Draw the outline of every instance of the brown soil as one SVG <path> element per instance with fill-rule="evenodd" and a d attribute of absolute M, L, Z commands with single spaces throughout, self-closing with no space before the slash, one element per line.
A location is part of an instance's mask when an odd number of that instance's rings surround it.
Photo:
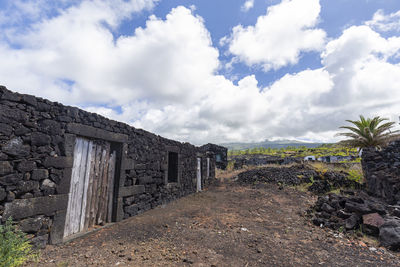
<path fill-rule="evenodd" d="M 220 185 L 212 187 L 205 191 L 189 196 L 100 230 L 66 244 L 48 247 L 42 251 L 39 262 L 27 266 L 240 266 L 400 266 L 400 254 L 377 247 L 376 241 L 363 238 L 339 236 L 330 230 L 313 226 L 304 215 L 307 208 L 316 200 L 312 195 L 287 187 L 281 190 L 276 185 L 240 186 L 226 182 Z"/>

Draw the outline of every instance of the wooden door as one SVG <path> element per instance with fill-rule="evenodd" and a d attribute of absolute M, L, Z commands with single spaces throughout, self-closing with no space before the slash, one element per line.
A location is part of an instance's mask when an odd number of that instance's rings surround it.
<path fill-rule="evenodd" d="M 76 138 L 74 153 L 74 160 L 72 172 L 69 196 L 64 233 L 64 237 L 66 237 L 89 229 L 95 225 L 101 225 L 107 222 L 111 222 L 112 204 L 115 169 L 116 153 L 110 151 L 110 143 L 98 141 L 93 141 L 83 138 Z"/>
<path fill-rule="evenodd" d="M 201 175 L 201 158 L 197 158 L 197 190 L 198 192 L 202 190 Z"/>
<path fill-rule="evenodd" d="M 210 176 L 210 159 L 211 158 L 207 157 L 207 180 Z"/>

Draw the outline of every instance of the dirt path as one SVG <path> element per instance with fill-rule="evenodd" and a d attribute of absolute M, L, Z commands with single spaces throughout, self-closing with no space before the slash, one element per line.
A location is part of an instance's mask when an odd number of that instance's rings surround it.
<path fill-rule="evenodd" d="M 40 261 L 36 266 L 241 266 L 400 266 L 400 255 L 377 247 L 377 251 L 371 251 L 369 247 L 358 240 L 336 237 L 332 231 L 313 226 L 302 215 L 315 199 L 310 195 L 288 187 L 280 191 L 276 185 L 265 185 L 254 188 L 225 184 L 206 191 L 183 198 L 167 205 L 147 212 L 63 245 L 57 246 L 48 246 L 42 253 Z"/>

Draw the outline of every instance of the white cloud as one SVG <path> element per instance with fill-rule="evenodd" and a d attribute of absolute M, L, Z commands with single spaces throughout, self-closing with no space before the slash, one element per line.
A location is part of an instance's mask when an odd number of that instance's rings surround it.
<path fill-rule="evenodd" d="M 192 11 L 184 7 L 176 7 L 163 19 L 151 16 L 142 28 L 132 28 L 132 35 L 114 37 L 110 27 L 117 27 L 121 22 L 120 12 L 124 18 L 144 8 L 151 8 L 154 2 L 136 1 L 136 7 L 129 1 L 130 12 L 121 10 L 110 1 L 86 1 L 63 10 L 59 15 L 39 20 L 21 34 L 17 30 L 6 39 L 0 39 L 0 81 L 10 89 L 46 97 L 63 103 L 79 105 L 87 109 L 173 139 L 195 143 L 261 140 L 267 138 L 285 138 L 298 137 L 306 139 L 330 141 L 338 127 L 347 119 L 355 119 L 360 113 L 368 116 L 381 115 L 396 119 L 400 100 L 400 64 L 394 62 L 400 50 L 399 37 L 384 38 L 366 25 L 347 28 L 340 37 L 329 42 L 323 50 L 322 57 L 323 68 L 288 74 L 263 89 L 254 75 L 245 76 L 236 84 L 217 72 L 220 67 L 219 52 L 212 44 L 210 35 L 201 17 L 194 15 Z"/>
<path fill-rule="evenodd" d="M 372 20 L 366 22 L 366 26 L 367 25 L 374 29 L 378 31 L 386 32 L 391 31 L 395 31 L 400 32 L 400 10 L 396 12 L 386 15 L 385 14 L 383 10 L 378 10 L 374 15 L 372 19 Z"/>
<path fill-rule="evenodd" d="M 244 4 L 241 7 L 241 11 L 246 12 L 253 8 L 254 6 L 254 0 L 246 0 Z"/>
<path fill-rule="evenodd" d="M 190 7 L 189 7 L 192 12 L 196 11 L 197 9 L 198 8 L 194 5 L 190 5 Z"/>
<path fill-rule="evenodd" d="M 181 129 L 183 124 L 193 128 L 200 124 L 183 122 L 191 118 L 183 115 L 198 102 L 206 98 L 208 93 L 214 90 L 213 85 L 214 74 L 219 66 L 218 50 L 212 47 L 209 32 L 205 28 L 202 18 L 193 15 L 189 9 L 178 7 L 172 10 L 165 20 L 150 16 L 144 28 L 135 28 L 132 36 L 122 36 L 115 39 L 108 26 L 117 27 L 123 17 L 127 17 L 132 13 L 141 10 L 131 2 L 123 2 L 129 5 L 122 8 L 113 2 L 103 1 L 84 1 L 78 5 L 67 8 L 57 16 L 38 21 L 22 34 L 15 30 L 9 41 L 0 41 L 0 55 L 2 62 L 0 69 L 0 80 L 11 89 L 46 97 L 64 103 L 83 106 L 92 111 L 96 111 L 108 116 L 145 127 L 150 130 L 156 130 L 167 135 L 185 133 L 185 129 Z M 164 127 L 154 125 L 162 118 L 173 119 L 169 124 L 164 122 Z M 152 6 L 152 2 L 139 1 L 144 9 Z M 114 106 L 121 106 L 122 115 L 115 111 Z M 198 107 L 193 109 L 192 114 L 197 114 Z"/>
<path fill-rule="evenodd" d="M 400 78 L 399 74 L 400 68 L 399 64 L 394 64 L 387 61 L 400 52 L 400 37 L 383 38 L 367 26 L 352 26 L 344 31 L 339 38 L 328 43 L 325 50 L 322 54 L 322 61 L 326 69 L 333 74 L 332 78 L 336 86 L 333 91 L 335 97 L 329 96 L 325 99 L 326 105 L 334 105 L 349 101 L 358 108 L 377 105 L 381 104 L 397 98 L 400 102 L 400 90 L 396 89 L 400 87 Z"/>
<path fill-rule="evenodd" d="M 257 22 L 254 26 L 250 26 L 244 27 L 241 25 L 234 27 L 230 38 L 223 38 L 220 42 L 229 44 L 229 52 L 239 60 L 250 66 L 257 65 L 261 65 L 266 72 L 272 69 L 278 69 L 284 66 L 296 64 L 299 60 L 301 52 L 318 51 L 322 49 L 325 42 L 326 33 L 321 29 L 314 28 L 318 22 L 321 7 L 318 0 L 284 0 L 279 4 L 269 7 L 266 15 L 258 17 Z"/>
<path fill-rule="evenodd" d="M 296 137 L 305 139 L 331 141 L 339 126 L 343 125 L 346 119 L 357 119 L 359 115 L 374 116 L 378 115 L 398 121 L 398 104 L 400 100 L 400 66 L 397 56 L 400 50 L 400 37 L 396 36 L 385 38 L 366 26 L 352 26 L 344 31 L 339 38 L 331 40 L 326 46 L 321 55 L 323 67 L 319 69 L 302 71 L 298 73 L 286 75 L 258 93 L 253 95 L 254 107 L 259 107 L 256 112 L 259 116 L 249 121 L 249 125 L 239 128 L 248 130 L 239 131 L 242 135 L 236 137 L 243 139 L 257 139 L 257 134 L 251 134 L 263 132 L 276 137 Z M 229 113 L 228 109 L 220 113 Z"/>

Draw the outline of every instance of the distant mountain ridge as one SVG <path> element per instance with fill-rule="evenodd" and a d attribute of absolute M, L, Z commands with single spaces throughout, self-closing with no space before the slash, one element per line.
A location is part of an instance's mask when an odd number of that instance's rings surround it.
<path fill-rule="evenodd" d="M 220 145 L 225 147 L 229 150 L 243 150 L 262 147 L 267 148 L 285 148 L 289 146 L 300 147 L 300 146 L 304 146 L 310 148 L 314 148 L 328 143 L 315 143 L 305 142 L 294 140 L 280 140 L 272 141 L 267 140 L 260 142 L 242 143 L 238 142 L 230 143 L 221 143 Z"/>

